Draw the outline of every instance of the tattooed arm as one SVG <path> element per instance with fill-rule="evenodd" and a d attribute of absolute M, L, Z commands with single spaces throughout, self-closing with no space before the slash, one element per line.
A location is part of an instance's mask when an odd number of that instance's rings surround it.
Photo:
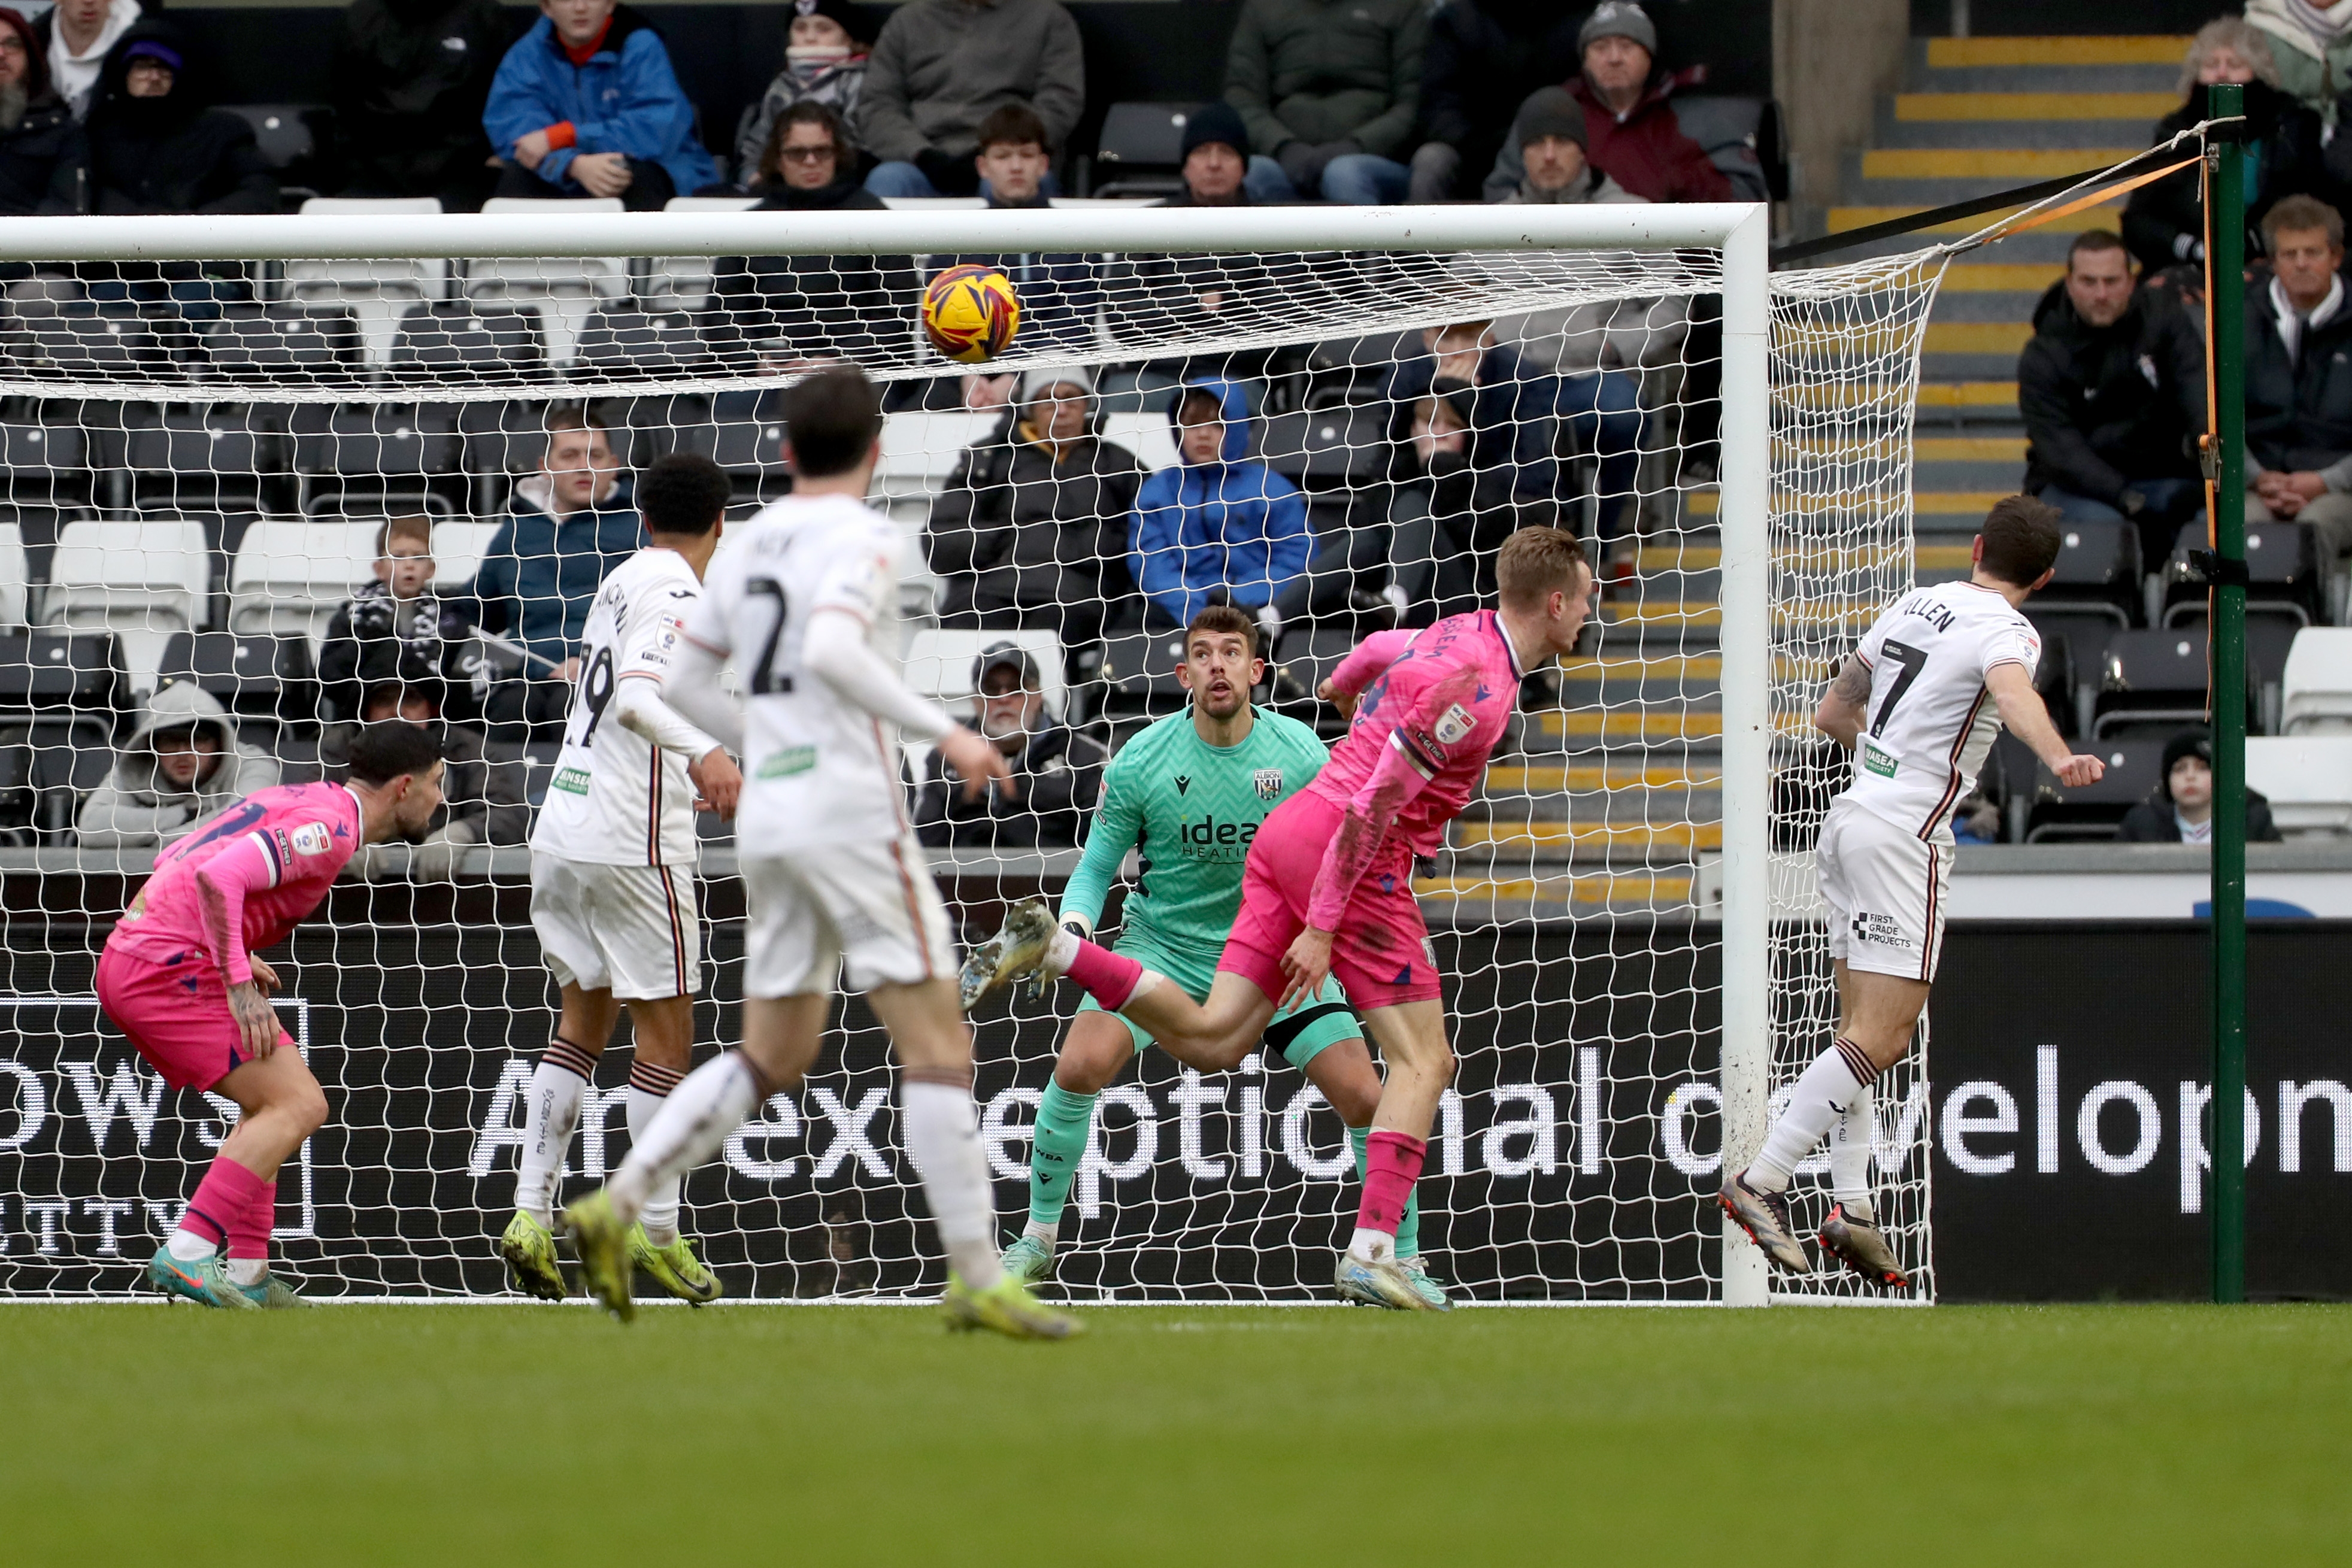
<path fill-rule="evenodd" d="M 1871 669 L 1859 654 L 1849 655 L 1822 699 L 1813 719 L 1814 727 L 1850 751 L 1855 748 L 1860 733 L 1867 719 L 1867 706 L 1871 689 Z"/>

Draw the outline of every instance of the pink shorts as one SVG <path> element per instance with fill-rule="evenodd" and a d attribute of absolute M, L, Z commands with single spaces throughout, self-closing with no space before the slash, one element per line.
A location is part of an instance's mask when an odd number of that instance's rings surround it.
<path fill-rule="evenodd" d="M 1303 790 L 1279 805 L 1260 828 L 1247 855 L 1241 910 L 1217 967 L 1252 980 L 1268 998 L 1279 998 L 1287 981 L 1279 961 L 1305 925 L 1307 903 L 1324 856 L 1344 816 L 1344 809 Z M 1357 1011 L 1441 998 L 1442 989 L 1431 943 L 1412 884 L 1412 856 L 1401 846 L 1386 846 L 1354 890 L 1333 943 L 1332 971 Z"/>
<path fill-rule="evenodd" d="M 225 982 L 206 955 L 194 950 L 173 961 L 161 961 L 118 950 L 110 943 L 98 962 L 96 991 L 103 1010 L 166 1082 L 178 1089 L 209 1090 L 250 1058 L 226 1001 Z M 291 1039 L 280 1031 L 279 1045 L 291 1050 Z"/>

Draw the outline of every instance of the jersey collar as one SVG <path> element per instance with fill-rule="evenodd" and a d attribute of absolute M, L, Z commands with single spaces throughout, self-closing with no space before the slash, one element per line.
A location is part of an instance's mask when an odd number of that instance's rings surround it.
<path fill-rule="evenodd" d="M 1527 674 L 1507 633 L 1500 625 L 1498 613 L 1491 609 L 1481 612 L 1489 628 L 1504 647 L 1515 678 L 1523 682 Z"/>

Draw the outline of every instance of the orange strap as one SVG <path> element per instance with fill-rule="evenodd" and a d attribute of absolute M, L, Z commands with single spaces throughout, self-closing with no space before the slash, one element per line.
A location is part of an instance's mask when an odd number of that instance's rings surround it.
<path fill-rule="evenodd" d="M 2058 207 L 2033 214 L 2029 219 L 1987 233 L 1983 243 L 1990 243 L 2031 230 L 2089 207 L 2096 206 L 2203 160 L 2199 154 L 2099 189 Z"/>

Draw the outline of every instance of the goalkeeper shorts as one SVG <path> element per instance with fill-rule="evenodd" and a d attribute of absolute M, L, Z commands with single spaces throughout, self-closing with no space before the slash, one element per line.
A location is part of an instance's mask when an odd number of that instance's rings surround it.
<path fill-rule="evenodd" d="M 1276 1013 L 1264 1033 L 1265 1043 L 1280 1052 L 1294 1067 L 1303 1071 L 1314 1057 L 1334 1043 L 1361 1037 L 1363 1030 L 1336 980 L 1328 978 L 1317 994 Z M 1218 967 L 1216 955 L 1180 956 L 1176 949 L 1139 932 L 1129 931 L 1113 946 L 1113 951 L 1168 977 L 1196 1002 L 1205 1003 Z M 1152 1043 L 1152 1036 L 1140 1025 L 1122 1015 L 1111 1014 L 1129 1030 L 1137 1053 Z M 1088 996 L 1080 1002 L 1079 1012 L 1104 1010 Z"/>
<path fill-rule="evenodd" d="M 1844 796 L 1834 802 L 1826 818 L 1816 852 L 1818 884 L 1826 910 L 1831 956 L 1853 969 L 1932 982 L 1944 937 L 1955 847 L 1922 841 L 1913 830 L 1893 823 Z"/>
<path fill-rule="evenodd" d="M 701 939 L 694 873 L 690 869 L 576 862 L 543 852 L 533 852 L 530 916 L 545 958 L 560 984 L 611 993 L 618 999 L 656 999 L 696 995 L 700 988 Z"/>

